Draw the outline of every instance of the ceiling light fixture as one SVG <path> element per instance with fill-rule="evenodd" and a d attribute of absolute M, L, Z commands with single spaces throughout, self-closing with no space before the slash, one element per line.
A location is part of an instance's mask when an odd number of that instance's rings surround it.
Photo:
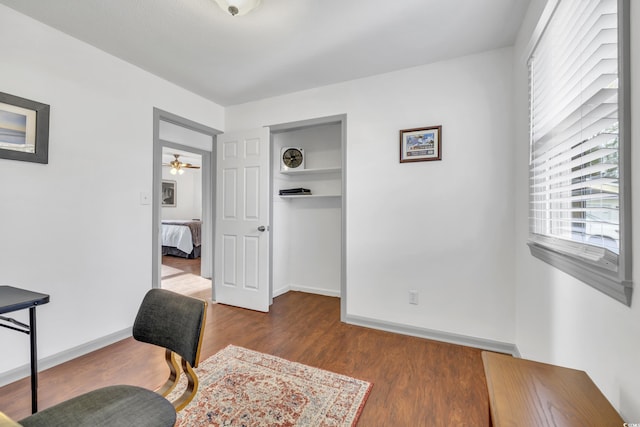
<path fill-rule="evenodd" d="M 163 166 L 169 166 L 171 167 L 169 171 L 170 174 L 175 175 L 177 174 L 180 175 L 184 174 L 184 168 L 195 169 L 200 169 L 200 166 L 196 166 L 190 163 L 184 163 L 179 160 L 180 154 L 173 154 L 174 160 L 167 163 L 163 163 Z"/>
<path fill-rule="evenodd" d="M 215 0 L 221 9 L 233 16 L 240 16 L 248 13 L 259 6 L 261 0 Z"/>
<path fill-rule="evenodd" d="M 171 168 L 169 172 L 173 175 L 180 174 L 180 175 L 184 173 L 184 170 L 182 169 L 182 165 L 178 158 L 179 155 L 174 154 L 175 160 L 174 160 L 168 163 L 171 167 Z"/>
<path fill-rule="evenodd" d="M 178 174 L 180 175 L 184 174 L 184 169 L 179 165 L 175 166 L 170 169 L 170 174 L 174 175 Z"/>

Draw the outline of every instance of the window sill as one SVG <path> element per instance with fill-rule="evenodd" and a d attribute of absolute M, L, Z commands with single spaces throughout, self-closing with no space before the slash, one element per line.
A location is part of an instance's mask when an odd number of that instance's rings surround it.
<path fill-rule="evenodd" d="M 527 243 L 533 256 L 545 262 L 578 279 L 629 307 L 631 305 L 632 287 L 632 281 L 620 278 L 617 272 L 615 272 L 595 266 L 576 257 L 557 252 L 545 246 L 531 241 Z"/>

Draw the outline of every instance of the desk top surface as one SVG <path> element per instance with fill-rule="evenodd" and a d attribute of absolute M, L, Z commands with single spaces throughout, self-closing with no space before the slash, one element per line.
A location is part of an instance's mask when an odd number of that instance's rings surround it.
<path fill-rule="evenodd" d="M 44 304 L 48 303 L 50 298 L 48 294 L 45 294 L 31 291 L 10 286 L 2 285 L 0 288 L 0 314 L 11 312 Z"/>
<path fill-rule="evenodd" d="M 589 426 L 600 427 L 622 427 L 623 421 L 617 412 L 585 372 L 581 371 L 490 352 L 481 352 L 489 391 L 491 415 L 494 427 L 507 426 L 530 426 L 583 427 Z"/>

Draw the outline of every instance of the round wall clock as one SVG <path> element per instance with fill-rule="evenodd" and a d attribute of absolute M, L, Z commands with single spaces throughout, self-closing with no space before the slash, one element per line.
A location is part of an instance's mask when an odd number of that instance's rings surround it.
<path fill-rule="evenodd" d="M 281 170 L 304 169 L 304 149 L 295 147 L 283 147 L 281 151 Z"/>

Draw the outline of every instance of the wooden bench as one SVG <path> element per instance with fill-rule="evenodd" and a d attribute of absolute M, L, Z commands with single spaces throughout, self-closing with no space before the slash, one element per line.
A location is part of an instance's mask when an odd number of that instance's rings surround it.
<path fill-rule="evenodd" d="M 513 426 L 594 427 L 623 427 L 624 421 L 585 372 L 577 370 L 517 358 L 507 355 L 484 351 L 482 356 L 488 389 L 492 426 L 497 427 Z"/>

